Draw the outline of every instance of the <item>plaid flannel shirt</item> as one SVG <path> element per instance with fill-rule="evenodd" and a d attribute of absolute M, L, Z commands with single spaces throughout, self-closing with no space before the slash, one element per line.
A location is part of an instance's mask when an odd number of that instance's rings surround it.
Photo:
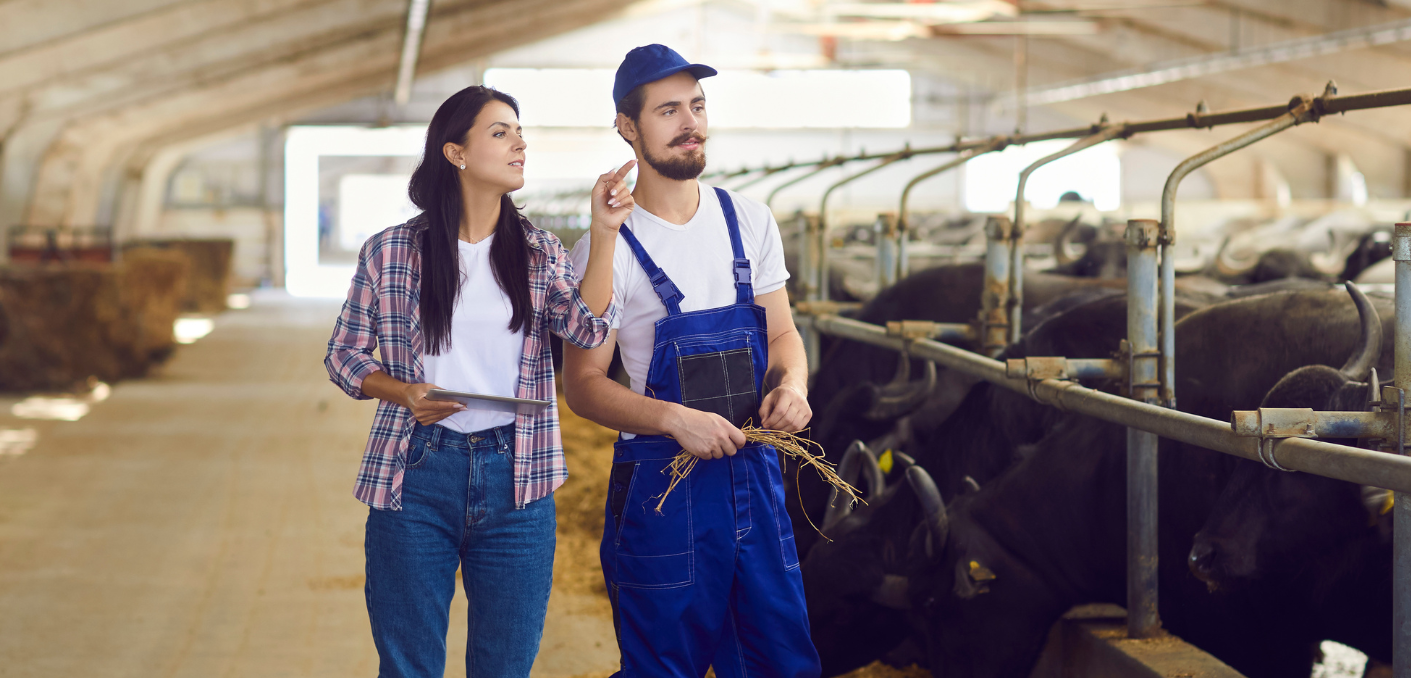
<path fill-rule="evenodd" d="M 526 329 L 516 397 L 549 401 L 551 405 L 540 414 L 517 414 L 514 465 L 515 502 L 518 508 L 550 494 L 567 479 L 557 412 L 552 359 L 546 329 L 581 348 L 595 348 L 605 341 L 618 308 L 614 300 L 602 318 L 595 317 L 580 296 L 575 273 L 567 251 L 556 236 L 522 221 L 530 249 L 530 287 L 534 321 Z M 424 383 L 419 307 L 420 281 L 419 233 L 428 226 L 420 216 L 406 223 L 383 230 L 363 244 L 347 298 L 329 341 L 325 365 L 332 381 L 355 399 L 370 399 L 360 388 L 368 374 L 381 370 L 402 383 Z M 410 409 L 385 401 L 379 402 L 353 494 L 374 509 L 401 510 L 401 493 L 410 435 L 416 423 Z M 380 348 L 381 363 L 372 356 Z"/>

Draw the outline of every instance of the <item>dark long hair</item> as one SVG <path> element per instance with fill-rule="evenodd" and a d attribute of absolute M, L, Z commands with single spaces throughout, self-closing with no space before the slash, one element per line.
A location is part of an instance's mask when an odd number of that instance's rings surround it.
<path fill-rule="evenodd" d="M 461 287 L 460 258 L 457 243 L 464 206 L 457 169 L 443 155 L 445 143 L 465 144 L 476 117 L 487 104 L 494 100 L 502 101 L 519 114 L 518 103 L 512 96 L 484 86 L 472 86 L 457 92 L 440 106 L 430 122 L 423 156 L 409 182 L 409 198 L 421 210 L 428 226 L 421 235 L 421 271 L 420 318 L 426 354 L 440 355 L 450 348 L 452 318 Z M 495 279 L 511 303 L 510 332 L 519 332 L 527 327 L 532 317 L 528 269 L 529 249 L 519 211 L 507 193 L 501 199 L 500 217 L 490 249 L 490 260 Z"/>

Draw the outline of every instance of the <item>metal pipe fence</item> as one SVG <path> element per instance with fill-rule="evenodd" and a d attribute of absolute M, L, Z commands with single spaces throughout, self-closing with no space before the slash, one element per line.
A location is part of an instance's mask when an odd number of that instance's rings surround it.
<path fill-rule="evenodd" d="M 790 164 L 786 169 L 808 167 L 812 170 L 775 188 L 770 195 L 832 167 L 860 160 L 882 161 L 831 186 L 836 186 L 899 160 L 932 153 L 962 153 L 960 157 L 914 178 L 903 191 L 898 231 L 906 238 L 907 199 L 915 183 L 986 153 L 1013 145 L 1053 139 L 1079 139 L 1076 143 L 1027 167 L 1020 176 L 1014 221 L 994 216 L 986 225 L 987 242 L 980 314 L 971 326 L 902 320 L 884 327 L 843 318 L 813 290 L 826 285 L 827 230 L 824 216 L 808 224 L 801 248 L 802 266 L 809 273 L 810 303 L 796 306 L 796 319 L 808 340 L 811 370 L 816 368 L 817 334 L 829 334 L 907 353 L 1029 395 L 1043 403 L 1128 427 L 1128 633 L 1133 637 L 1149 637 L 1160 630 L 1157 593 L 1157 441 L 1164 437 L 1256 461 L 1281 470 L 1299 471 L 1395 491 L 1394 676 L 1411 678 L 1411 458 L 1405 457 L 1405 390 L 1411 383 L 1411 224 L 1398 224 L 1392 242 L 1396 264 L 1395 386 L 1373 396 L 1381 402 L 1377 412 L 1237 411 L 1229 423 L 1176 411 L 1174 322 L 1175 196 L 1181 181 L 1195 169 L 1289 128 L 1334 113 L 1411 104 L 1411 88 L 1340 97 L 1331 83 L 1321 96 L 1297 95 L 1286 104 L 1211 114 L 1202 108 L 1181 118 L 1111 125 L 1104 120 L 1095 126 L 1038 134 L 963 141 L 947 146 Z M 1172 172 L 1163 191 L 1161 221 L 1135 220 L 1128 223 L 1128 338 L 1119 361 L 1032 357 L 1005 363 L 936 340 L 971 340 L 992 357 L 1020 338 L 1019 314 L 1022 297 L 1024 190 L 1027 177 L 1045 164 L 1103 142 L 1140 133 L 1256 122 L 1267 123 L 1187 159 Z M 1125 377 L 1131 398 L 1083 387 L 1071 380 L 1094 375 Z M 1378 440 L 1401 454 L 1389 454 L 1315 440 L 1317 434 Z M 1264 427 L 1264 418 L 1291 425 Z M 884 238 L 878 239 L 880 261 Z"/>

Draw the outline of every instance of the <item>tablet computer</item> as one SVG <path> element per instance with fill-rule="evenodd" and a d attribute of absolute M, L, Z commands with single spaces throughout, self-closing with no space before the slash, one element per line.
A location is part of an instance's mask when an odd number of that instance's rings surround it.
<path fill-rule="evenodd" d="M 468 408 L 514 413 L 535 414 L 539 413 L 549 406 L 550 402 L 545 400 L 524 399 L 481 394 L 443 389 L 432 389 L 427 392 L 426 398 L 433 400 L 452 401 L 460 402 Z"/>

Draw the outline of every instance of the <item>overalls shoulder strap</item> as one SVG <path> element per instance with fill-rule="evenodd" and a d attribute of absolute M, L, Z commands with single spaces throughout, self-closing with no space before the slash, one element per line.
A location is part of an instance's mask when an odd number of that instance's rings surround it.
<path fill-rule="evenodd" d="M 744 252 L 736 212 L 733 201 L 725 189 L 715 187 L 714 190 L 718 197 L 725 217 L 733 254 L 733 272 L 737 295 L 736 304 L 754 304 L 754 294 L 752 284 L 751 265 Z"/>
<path fill-rule="evenodd" d="M 640 242 L 624 222 L 619 231 L 631 249 L 635 257 L 646 273 L 654 291 L 668 311 L 668 315 L 677 315 L 681 313 L 679 302 L 684 299 L 684 295 L 661 268 L 657 266 Z"/>

